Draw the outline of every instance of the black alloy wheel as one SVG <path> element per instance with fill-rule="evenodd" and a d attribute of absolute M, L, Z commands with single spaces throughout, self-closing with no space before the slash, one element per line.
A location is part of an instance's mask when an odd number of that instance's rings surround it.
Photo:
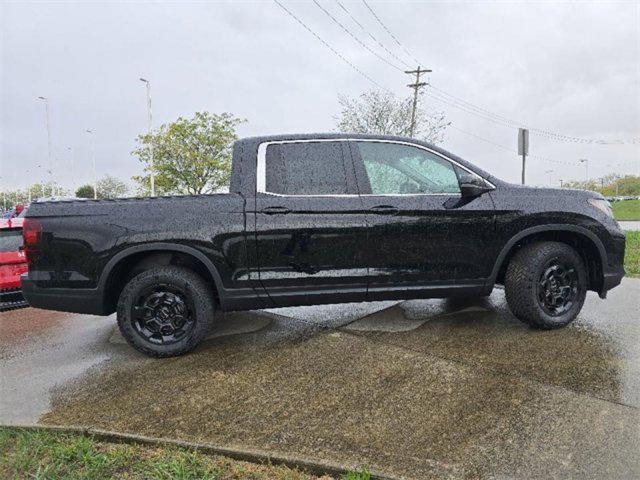
<path fill-rule="evenodd" d="M 585 264 L 579 253 L 569 244 L 552 241 L 541 241 L 525 245 L 516 252 L 509 262 L 505 276 L 505 293 L 507 302 L 513 314 L 519 319 L 535 328 L 544 329 L 555 329 L 568 325 L 576 318 L 584 303 L 589 282 Z"/>
<path fill-rule="evenodd" d="M 142 291 L 132 308 L 131 317 L 135 331 L 146 340 L 154 344 L 167 345 L 178 342 L 192 331 L 195 325 L 194 308 L 187 293 L 175 286 L 166 284 L 152 286 Z"/>
<path fill-rule="evenodd" d="M 119 328 L 126 341 L 140 352 L 153 357 L 170 357 L 184 354 L 192 350 L 206 338 L 214 323 L 215 304 L 212 286 L 192 270 L 179 266 L 168 265 L 154 267 L 144 271 L 133 277 L 124 287 L 119 297 L 117 308 L 117 319 Z"/>
<path fill-rule="evenodd" d="M 549 315 L 553 317 L 557 317 L 564 314 L 572 308 L 576 300 L 578 293 L 578 276 L 575 267 L 565 262 L 554 260 L 548 264 L 541 274 L 538 284 L 538 300 L 543 310 Z"/>

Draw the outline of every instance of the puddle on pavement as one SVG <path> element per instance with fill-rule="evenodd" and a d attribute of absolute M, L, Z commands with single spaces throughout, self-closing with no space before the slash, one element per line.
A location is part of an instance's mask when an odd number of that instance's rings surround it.
<path fill-rule="evenodd" d="M 435 300 L 421 301 L 417 300 L 399 303 L 361 318 L 345 325 L 342 329 L 347 331 L 362 332 L 384 332 L 388 333 L 403 332 L 410 332 L 420 327 L 432 318 L 471 312 L 486 312 L 490 309 L 481 301 L 452 302 L 445 300 Z"/>
<path fill-rule="evenodd" d="M 519 477 L 638 478 L 640 382 L 640 332 L 637 321 L 639 282 L 624 282 L 605 303 L 591 295 L 579 320 L 565 329 L 546 332 L 531 330 L 508 313 L 501 290 L 490 298 L 468 302 L 437 300 L 382 303 L 357 310 L 358 314 L 333 308 L 313 307 L 300 307 L 293 316 L 309 315 L 306 320 L 282 316 L 293 309 L 238 314 L 271 319 L 263 325 L 245 318 L 246 326 L 231 326 L 244 334 L 225 334 L 211 339 L 189 356 L 164 360 L 147 359 L 132 353 L 129 359 L 92 373 L 76 384 L 73 392 L 65 386 L 54 410 L 41 418 L 45 423 L 77 423 L 122 431 L 262 449 L 337 461 L 352 461 L 397 474 L 419 477 Z M 111 352 L 132 352 L 127 346 L 108 343 L 111 329 L 103 340 Z M 44 357 L 42 368 L 49 368 Z"/>
<path fill-rule="evenodd" d="M 267 313 L 257 312 L 232 312 L 219 315 L 212 331 L 207 337 L 207 339 L 212 339 L 235 335 L 238 335 L 257 332 L 269 326 L 274 318 Z M 116 325 L 112 334 L 109 339 L 109 343 L 122 344 L 126 344 L 125 340 Z"/>
<path fill-rule="evenodd" d="M 153 375 L 148 375 L 148 368 L 123 368 L 104 373 L 41 420 L 48 423 L 78 422 L 105 428 L 302 455 L 337 461 L 354 462 L 399 475 L 468 478 L 505 475 L 514 478 L 584 477 L 607 478 L 614 472 L 627 479 L 638 473 L 638 410 L 598 399 L 524 377 L 500 374 L 483 368 L 376 341 L 368 336 L 341 331 L 317 335 L 303 342 L 280 343 L 274 348 L 255 350 L 252 345 L 213 343 L 211 347 L 171 361 L 152 361 Z M 471 323 L 454 316 L 448 320 L 455 331 L 458 322 Z M 412 334 L 435 323 L 432 319 Z M 477 315 L 468 311 L 461 316 Z"/>

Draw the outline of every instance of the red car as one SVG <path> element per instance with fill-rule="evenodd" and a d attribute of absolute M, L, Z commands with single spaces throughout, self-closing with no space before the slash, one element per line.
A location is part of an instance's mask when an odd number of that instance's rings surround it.
<path fill-rule="evenodd" d="M 28 306 L 22 295 L 20 280 L 20 275 L 27 272 L 27 264 L 25 254 L 21 249 L 22 245 L 22 228 L 23 218 L 0 219 L 0 311 L 24 306 Z"/>

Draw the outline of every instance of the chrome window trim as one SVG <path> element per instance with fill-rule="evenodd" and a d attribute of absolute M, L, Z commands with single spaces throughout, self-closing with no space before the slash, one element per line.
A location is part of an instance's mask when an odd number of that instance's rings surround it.
<path fill-rule="evenodd" d="M 303 143 L 336 142 L 362 142 L 385 143 L 403 145 L 409 146 L 424 150 L 441 158 L 455 165 L 490 185 L 494 190 L 496 186 L 465 166 L 442 154 L 427 147 L 406 141 L 377 139 L 341 138 L 319 138 L 315 139 L 280 140 L 263 142 L 259 144 L 257 153 L 256 176 L 256 192 L 269 195 L 285 197 L 341 197 L 378 196 L 382 197 L 387 196 L 397 197 L 426 196 L 454 196 L 460 194 L 443 193 L 373 194 L 312 194 L 308 195 L 298 194 L 283 194 L 266 191 L 266 151 L 268 146 L 276 144 Z"/>

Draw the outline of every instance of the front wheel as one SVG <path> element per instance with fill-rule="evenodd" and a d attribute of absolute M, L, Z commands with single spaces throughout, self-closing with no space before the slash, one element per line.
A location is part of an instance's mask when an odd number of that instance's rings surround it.
<path fill-rule="evenodd" d="M 516 253 L 509 263 L 505 277 L 505 292 L 508 305 L 516 317 L 533 327 L 543 329 L 553 329 L 565 326 L 576 318 L 584 303 L 587 289 L 587 276 L 583 261 L 577 252 L 567 244 L 549 241 L 529 244 Z"/>
<path fill-rule="evenodd" d="M 196 347 L 205 337 L 212 327 L 214 315 L 214 304 L 210 288 L 202 278 L 189 269 L 173 266 L 163 266 L 147 270 L 136 276 L 127 283 L 120 296 L 117 308 L 118 325 L 123 336 L 129 344 L 139 351 L 147 355 L 157 357 L 166 357 L 182 355 Z"/>

